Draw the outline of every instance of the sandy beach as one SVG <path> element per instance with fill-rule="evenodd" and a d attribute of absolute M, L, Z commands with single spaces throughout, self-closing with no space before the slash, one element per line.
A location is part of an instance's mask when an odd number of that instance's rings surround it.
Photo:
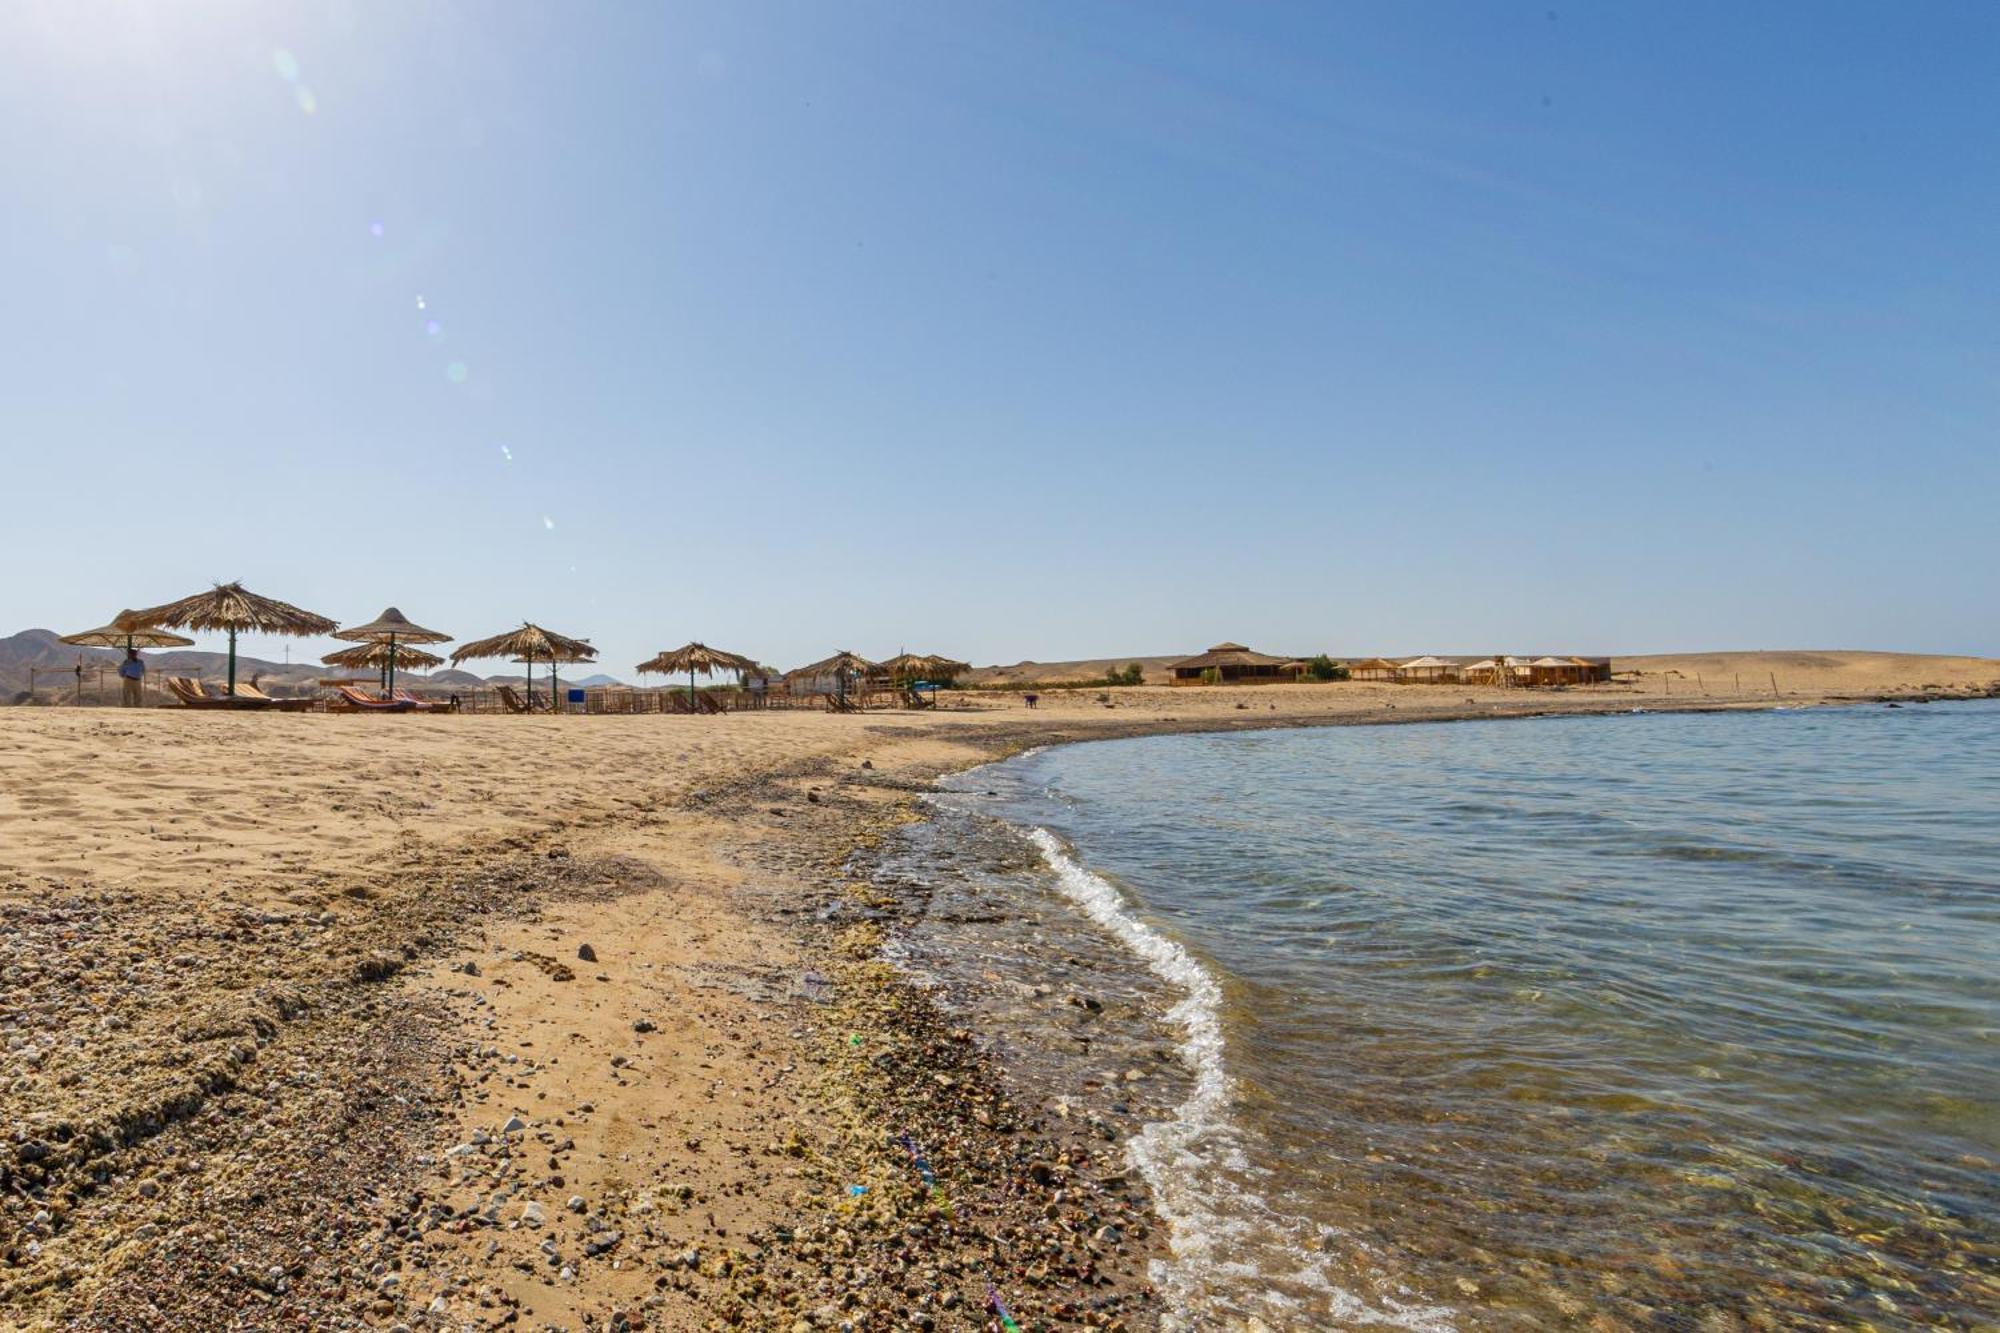
<path fill-rule="evenodd" d="M 1720 691 L 1728 660 L 1685 658 L 1632 685 L 1554 692 L 1360 685 L 1043 692 L 1035 710 L 1010 694 L 955 695 L 936 713 L 750 713 L 715 717 L 247 716 L 171 711 L 0 709 L 0 973 L 8 982 L 0 1073 L 0 1328 L 996 1328 L 989 1292 L 1025 1327 L 1157 1328 L 1150 1271 L 1168 1240 L 1123 1159 L 1118 1133 L 1007 1100 L 975 1033 L 954 1025 L 878 958 L 891 903 L 847 871 L 850 853 L 906 819 L 934 776 L 1030 745 L 1137 733 L 1661 708 L 1740 708 L 1984 690 L 2000 672 L 1979 659 L 1912 659 L 1860 669 L 1792 662 L 1777 698 Z"/>

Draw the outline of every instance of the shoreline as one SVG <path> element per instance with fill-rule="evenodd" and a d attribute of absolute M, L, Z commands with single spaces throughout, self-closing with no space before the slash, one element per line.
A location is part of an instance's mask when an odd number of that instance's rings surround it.
<path fill-rule="evenodd" d="M 1098 1147 L 1039 1108 L 1009 1103 L 973 1039 L 880 958 L 882 896 L 848 874 L 854 853 L 905 820 L 938 777 L 1042 746 L 1152 735 L 1632 712 L 1632 699 L 1309 716 L 875 715 L 791 725 L 811 746 L 524 827 L 506 820 L 445 846 L 294 869 L 160 889 L 0 867 L 8 975 L 22 990 L 10 1020 L 0 1321 L 10 1326 L 193 1327 L 224 1316 L 258 1328 L 309 1318 L 438 1327 L 865 1327 L 913 1310 L 940 1327 L 978 1327 L 988 1281 L 1020 1318 L 1058 1326 L 1156 1328 L 1159 1313 L 1145 1265 L 1163 1252 L 1163 1227 L 1124 1173 L 1122 1146 Z M 201 737 L 284 739 L 247 717 L 202 722 Z M 718 735 L 699 719 L 659 729 L 648 752 Z M 1691 700 L 1645 711 L 1722 712 L 1775 706 Z M 421 732 L 450 740 L 453 719 Z"/>
<path fill-rule="evenodd" d="M 1142 970 L 1149 969 L 1162 976 L 1167 975 L 1155 964 L 1155 952 L 1146 946 L 1146 942 L 1129 940 L 1124 937 L 1124 928 L 1134 923 L 1135 909 L 1141 907 L 1145 898 L 1133 891 L 1142 889 L 1151 877 L 1144 875 L 1129 889 L 1122 889 L 1092 868 L 1081 846 L 1072 846 L 1066 839 L 1077 835 L 1066 832 L 1050 833 L 1038 826 L 1047 818 L 1049 828 L 1068 830 L 1061 808 L 1048 810 L 1045 815 L 1035 813 L 1048 803 L 1042 799 L 1042 782 L 1049 779 L 1048 771 L 1038 765 L 1029 771 L 1029 776 L 1010 782 L 1004 778 L 981 784 L 1000 788 L 1000 792 L 986 791 L 987 796 L 999 795 L 1006 799 L 1000 808 L 1004 814 L 978 807 L 972 819 L 998 821 L 1014 834 L 1023 837 L 1041 849 L 1048 861 L 1047 869 L 1060 881 L 1094 881 L 1094 886 L 1087 886 L 1082 893 L 1073 891 L 1074 883 L 1066 883 L 1048 891 L 1051 895 L 1069 899 L 1071 906 L 1080 917 L 1087 917 L 1101 929 L 1124 945 L 1132 967 Z M 1109 800 L 1114 810 L 1138 820 L 1139 828 L 1158 827 L 1148 822 L 1157 819 L 1158 813 L 1148 808 L 1136 808 L 1133 801 L 1119 807 L 1118 801 L 1124 790 L 1119 783 L 1130 778 L 1134 767 L 1151 776 L 1157 776 L 1166 771 L 1166 761 L 1158 758 L 1146 760 L 1122 754 L 1118 757 L 1083 762 L 1083 772 L 1091 778 L 1083 784 L 1078 796 L 1083 804 L 1076 817 L 1080 822 L 1080 831 L 1086 830 L 1110 839 L 1112 848 L 1118 846 L 1116 830 L 1135 827 L 1130 819 L 1114 820 L 1107 824 L 1101 807 Z M 1037 912 L 1030 904 L 1039 896 L 1036 887 L 1027 881 L 1039 877 L 1038 871 L 1020 869 L 1016 862 L 1004 856 L 992 859 L 993 872 L 996 876 L 1014 881 L 1014 893 L 968 897 L 959 893 L 948 910 L 964 910 L 969 900 L 974 910 L 979 910 L 985 901 L 1018 906 L 1019 911 L 1009 911 L 1005 905 L 998 908 L 1002 916 L 970 919 L 1004 920 L 1014 924 L 997 926 L 988 932 L 987 938 L 994 938 L 996 934 L 1034 923 L 1038 929 L 1046 927 L 1046 913 Z M 1392 1288 L 1375 1288 L 1372 1298 L 1386 1302 L 1380 1307 L 1371 1307 L 1365 1303 L 1370 1297 L 1361 1297 L 1345 1311 L 1356 1324 L 1413 1321 L 1412 1326 L 1434 1326 L 1449 1327 L 1452 1311 L 1448 1304 L 1430 1305 L 1399 1285 Z M 1029 980 L 1047 980 L 1050 987 L 1057 993 L 1083 984 L 1070 968 L 1031 966 L 1025 969 L 1019 967 L 1020 957 L 1009 952 L 1008 964 L 1001 967 L 1002 977 L 1018 982 L 1024 977 Z M 1887 723 L 1895 733 L 1912 737 L 1921 736 L 1933 729 L 1919 725 L 1915 731 L 1911 731 L 1908 724 L 1899 727 L 1882 719 L 1878 722 L 1862 722 L 1855 711 L 1866 707 L 1871 701 L 1852 701 L 1842 700 L 1833 705 L 1844 709 L 1854 721 L 1830 722 L 1826 725 L 1842 728 L 1861 727 L 1870 735 L 1876 734 L 1875 728 Z M 1158 842 L 1148 838 L 1145 844 L 1152 852 L 1137 851 L 1128 844 L 1124 849 L 1125 860 L 1110 862 L 1125 867 L 1128 873 L 1138 874 L 1141 869 L 1164 869 L 1159 862 Z M 1910 1273 L 1923 1271 L 1923 1251 L 1917 1247 L 1915 1266 L 1894 1268 L 1906 1281 L 1899 1282 L 1894 1276 L 1883 1276 L 1883 1288 L 1896 1293 L 1896 1299 L 1901 1300 L 1903 1291 L 1914 1292 L 1919 1288 L 1908 1284 Z M 1947 710 L 1957 715 L 1955 719 L 1938 718 L 1939 726 L 1956 726 L 1969 723 L 1985 731 L 1984 723 L 1990 723 L 1995 715 L 1986 709 Z M 1774 733 L 1767 728 L 1757 729 L 1771 735 L 1782 735 L 1798 738 L 1788 743 L 1810 748 L 1817 744 L 1812 738 L 1824 730 L 1807 725 L 1806 731 L 1778 723 Z M 1203 1254 L 1197 1245 L 1186 1275 L 1190 1288 L 1199 1289 L 1204 1261 L 1211 1262 L 1215 1256 Z M 1232 976 L 1228 969 L 1219 969 L 1211 956 L 1204 955 L 1199 965 L 1209 983 Z M 1158 1123 L 1140 1127 L 1144 1129 L 1162 1128 L 1171 1130 L 1186 1107 L 1168 1107 L 1170 1115 L 1157 1118 Z M 1078 948 L 1072 940 L 1069 949 L 1086 956 L 1082 961 L 1074 956 L 1060 961 L 1073 965 L 1084 962 L 1083 973 L 1093 981 L 1098 979 L 1089 965 L 1089 950 Z M 946 855 L 936 863 L 941 874 L 948 875 L 953 858 L 948 850 L 957 845 L 950 839 L 932 844 L 933 851 L 940 847 L 946 849 Z M 1214 927 L 1229 932 L 1228 922 L 1211 920 L 1207 924 L 1212 928 L 1206 942 L 1210 949 L 1221 952 L 1214 935 Z M 1197 910 L 1188 908 L 1189 897 L 1169 897 L 1163 901 L 1180 905 L 1161 909 L 1170 912 Z M 1269 1201 L 1252 1192 L 1253 1207 L 1259 1216 L 1270 1216 Z M 1228 1291 L 1230 1296 L 1252 1288 L 1245 1286 L 1239 1272 L 1238 1279 L 1217 1290 Z M 1484 1278 L 1474 1272 L 1479 1281 L 1478 1286 L 1462 1278 L 1458 1285 L 1470 1294 L 1478 1294 L 1479 1287 L 1486 1285 Z M 1193 1001 L 1199 982 L 1190 985 L 1175 978 L 1184 994 L 1181 998 Z M 1576 1315 L 1583 1308 L 1566 1294 L 1569 1305 L 1559 1305 L 1566 1315 Z M 1962 1288 L 1956 1292 L 1940 1292 L 1938 1299 L 1963 1301 L 1967 1297 Z M 1242 1309 L 1231 1302 L 1222 1308 L 1238 1311 L 1236 1318 L 1225 1317 L 1229 1327 L 1238 1327 Z M 1899 1249 L 1894 1252 L 1899 1264 L 1912 1265 L 1911 1250 Z M 1050 1097 L 1066 1090 L 1059 1075 L 1055 1080 L 1043 1080 L 1051 1086 Z M 1190 1233 L 1198 1237 L 1206 1230 L 1221 1232 L 1228 1228 L 1190 1225 Z M 1240 968 L 1233 975 L 1239 980 L 1246 975 L 1253 978 L 1260 976 L 1254 967 Z M 959 844 L 978 845 L 977 836 L 966 836 L 962 828 L 957 836 Z M 1816 1270 L 1806 1264 L 1795 1276 L 1801 1284 L 1809 1281 L 1808 1274 Z M 1243 1076 L 1243 1070 L 1236 1066 L 1232 1055 L 1231 1067 L 1227 1072 L 1232 1081 Z M 1346 1296 L 1353 1297 L 1365 1288 L 1359 1284 L 1349 1284 L 1343 1289 Z M 1843 1220 L 1838 1225 L 1847 1227 L 1849 1232 L 1866 1231 L 1868 1227 Z M 1178 953 L 1183 937 L 1169 931 L 1166 938 L 1176 946 L 1173 952 Z M 955 936 L 961 945 L 977 942 L 969 933 L 962 931 Z M 1182 1163 L 1190 1174 L 1198 1178 L 1202 1171 L 1190 1163 Z M 1876 1254 L 1876 1262 L 1885 1270 L 1892 1270 L 1890 1262 Z M 1894 1228 L 1885 1226 L 1878 1221 L 1867 1225 L 1894 1234 Z M 993 985 L 1002 986 L 1007 983 L 993 978 L 990 964 L 986 976 Z M 1669 711 L 1684 712 L 1716 710 L 1680 709 L 1676 710 L 1631 710 L 1635 712 Z M 1150 931 L 1142 915 L 1135 918 L 1142 932 Z M 1986 1165 L 1975 1158 L 1962 1158 L 1959 1162 Z M 1282 1261 L 1270 1271 L 1289 1271 Z M 1189 1037 L 1194 1036 L 1191 1024 L 1182 1023 Z M 1436 720 L 1476 720 L 1462 715 L 1454 718 Z M 1034 990 L 1038 999 L 1046 992 L 1039 986 Z M 1946 1191 L 1948 1186 L 1928 1185 L 1931 1189 Z M 1169 1209 L 1167 1215 L 1180 1221 L 1180 1215 Z M 1200 1098 L 1194 1096 L 1185 1104 L 1192 1107 Z M 1188 757 L 1186 752 L 1175 750 L 1172 754 L 1184 758 Z M 1174 883 L 1173 872 L 1167 871 L 1167 883 Z M 1211 872 L 1221 869 L 1218 864 L 1207 864 Z M 1897 1204 L 1906 1212 L 1916 1211 L 1907 1205 Z M 1247 1250 L 1235 1257 L 1240 1260 L 1249 1257 Z M 1187 1045 L 1183 1044 L 1181 1054 L 1187 1061 Z M 1044 954 L 1045 962 L 1056 962 L 1053 956 Z M 1211 1193 L 1211 1197 L 1228 1197 L 1226 1188 L 1220 1196 Z M 1837 1157 L 1837 1150 L 1829 1148 L 1829 1156 Z M 1278 1326 L 1287 1326 L 1287 1320 L 1276 1320 Z M 1097 811 L 1094 816 L 1086 816 L 1082 811 Z M 1954 1257 L 1953 1266 L 1963 1262 L 1961 1258 Z M 1438 744 L 1442 742 L 1416 742 L 1420 745 Z M 1213 1151 L 1203 1154 L 1207 1159 L 1215 1156 Z M 1977 1241 L 1968 1252 L 1977 1252 Z M 1393 1296 L 1385 1297 L 1384 1291 L 1393 1291 Z M 1189 807 L 1185 812 L 1198 819 Z M 1717 744 L 1731 744 L 1726 740 L 1717 740 Z M 1174 916 L 1155 919 L 1173 921 Z M 1229 790 L 1225 787 L 1199 790 Z M 1111 900 L 1108 906 L 1103 900 L 1106 895 Z M 1956 702 L 1976 702 L 1962 698 Z M 1060 1042 L 1061 1038 L 1057 1035 L 1050 1039 Z M 1349 1326 L 1344 1316 L 1341 1326 Z M 1184 807 L 1174 806 L 1173 810 L 1182 811 Z M 1920 1242 L 1910 1241 L 1911 1246 L 1918 1246 Z M 1248 1279 L 1254 1288 L 1255 1277 Z M 1054 952 L 1059 955 L 1063 950 L 1058 947 Z M 1896 700 L 1878 701 L 1893 704 Z M 946 940 L 954 937 L 947 931 Z M 1101 848 L 1105 845 L 1099 841 L 1095 844 Z M 935 958 L 938 952 L 934 949 L 931 956 Z M 1174 1285 L 1163 1281 L 1163 1287 Z M 1271 984 L 1267 975 L 1264 984 Z M 1865 1305 L 1861 1300 L 1855 1308 Z M 960 790 L 970 790 L 970 784 Z M 1170 847 L 1176 845 L 1170 841 L 1166 845 Z M 1429 1299 L 1444 1299 L 1435 1295 Z M 1198 1062 L 1188 1061 L 1192 1067 Z M 1227 871 L 1221 870 L 1226 879 Z"/>

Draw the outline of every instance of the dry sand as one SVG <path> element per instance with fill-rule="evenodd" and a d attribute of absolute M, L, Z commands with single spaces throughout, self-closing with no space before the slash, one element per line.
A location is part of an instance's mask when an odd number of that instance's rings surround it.
<path fill-rule="evenodd" d="M 982 1328 L 989 1282 L 1027 1327 L 1156 1327 L 1146 1274 L 1165 1242 L 1118 1148 L 1004 1098 L 978 1046 L 876 960 L 886 901 L 843 871 L 851 850 L 909 817 L 913 797 L 936 773 L 1034 743 L 1148 731 L 1623 709 L 1667 702 L 1642 684 L 1545 693 L 1351 684 L 1222 689 L 1047 692 L 1032 712 L 1016 696 L 958 696 L 940 712 L 516 719 L 0 709 L 0 1328 Z M 1866 690 L 1993 681 L 2000 671 L 1918 658 L 1906 681 L 1868 675 Z M 934 1193 L 911 1167 L 904 1132 L 936 1168 Z M 1678 693 L 1674 706 L 1746 706 Z"/>
<path fill-rule="evenodd" d="M 1755 651 L 1622 657 L 1614 660 L 1616 671 L 1637 673 L 1641 684 L 1658 688 L 1663 677 L 1672 677 L 1674 687 L 1689 685 L 1717 697 L 1770 693 L 1773 678 L 1783 694 L 1870 696 L 1987 690 L 2000 683 L 2000 659 L 1960 656 L 1851 651 Z"/>

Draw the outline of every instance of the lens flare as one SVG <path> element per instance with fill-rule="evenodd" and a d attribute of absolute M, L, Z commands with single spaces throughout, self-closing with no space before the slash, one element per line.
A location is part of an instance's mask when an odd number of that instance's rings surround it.
<path fill-rule="evenodd" d="M 420 294 L 415 297 L 416 308 L 420 311 L 427 309 L 426 298 Z"/>
<path fill-rule="evenodd" d="M 302 84 L 295 88 L 295 96 L 301 111 L 308 115 L 312 115 L 316 113 L 318 106 L 316 97 L 310 89 Z"/>
<path fill-rule="evenodd" d="M 446 376 L 449 381 L 455 384 L 461 384 L 467 381 L 469 373 L 467 365 L 461 361 L 452 361 L 446 368 Z"/>
<path fill-rule="evenodd" d="M 510 447 L 503 444 L 499 446 L 504 461 L 512 462 L 513 458 Z"/>
<path fill-rule="evenodd" d="M 553 531 L 556 525 L 553 519 L 545 514 L 542 519 L 546 531 Z"/>
<path fill-rule="evenodd" d="M 275 48 L 272 54 L 273 66 L 280 77 L 288 83 L 297 82 L 300 70 L 299 63 L 294 55 L 287 48 Z"/>
<path fill-rule="evenodd" d="M 385 225 L 380 221 L 374 221 L 369 224 L 369 231 L 372 236 L 379 239 L 385 235 Z"/>

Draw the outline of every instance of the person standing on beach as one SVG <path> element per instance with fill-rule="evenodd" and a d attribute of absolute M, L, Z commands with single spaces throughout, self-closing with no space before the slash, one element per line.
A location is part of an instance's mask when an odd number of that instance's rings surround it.
<path fill-rule="evenodd" d="M 145 666 L 136 649 L 127 647 L 125 660 L 119 665 L 118 672 L 122 682 L 122 707 L 139 707 L 143 705 L 142 695 Z"/>

